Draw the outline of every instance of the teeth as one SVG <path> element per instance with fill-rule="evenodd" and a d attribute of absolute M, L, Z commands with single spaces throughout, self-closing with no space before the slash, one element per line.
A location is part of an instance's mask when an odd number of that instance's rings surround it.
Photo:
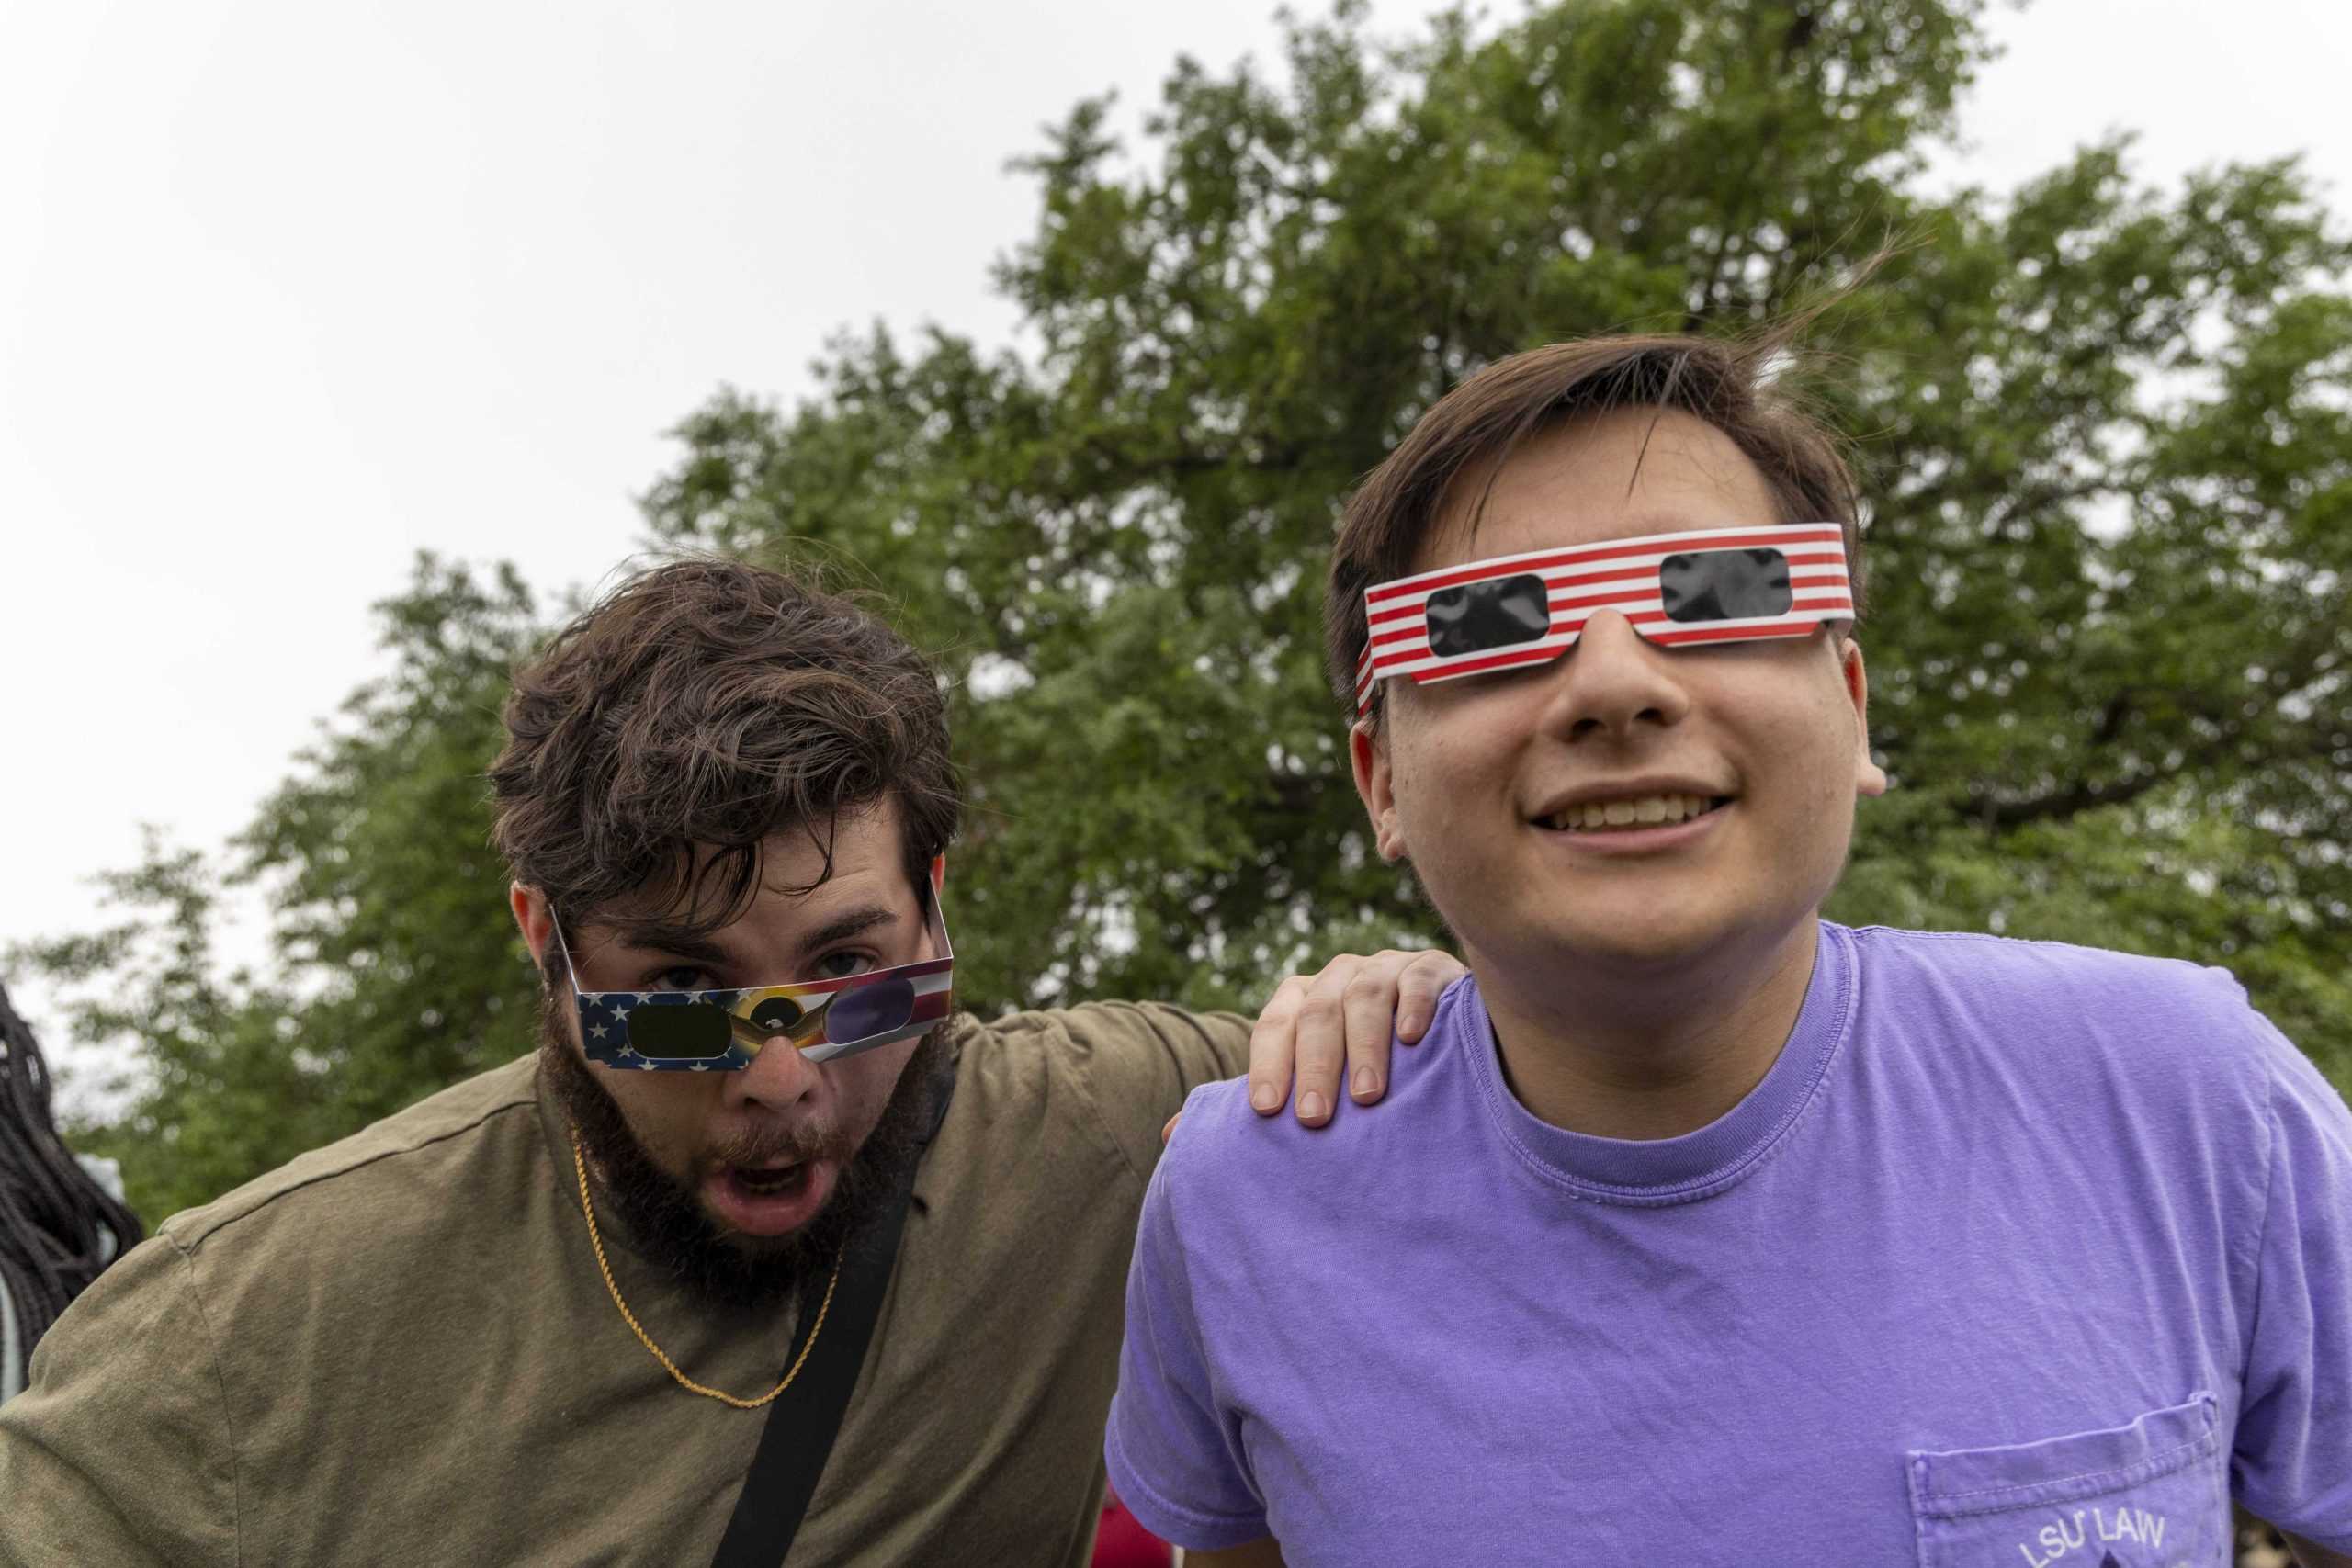
<path fill-rule="evenodd" d="M 1699 816 L 1711 807 L 1709 797 L 1681 794 L 1668 794 L 1601 802 L 1590 802 L 1569 807 L 1546 819 L 1544 825 L 1555 829 L 1585 830 L 1677 823 Z"/>

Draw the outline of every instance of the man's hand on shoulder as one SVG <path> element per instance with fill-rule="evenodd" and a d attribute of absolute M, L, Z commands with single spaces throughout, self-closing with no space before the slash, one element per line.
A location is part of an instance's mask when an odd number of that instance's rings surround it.
<path fill-rule="evenodd" d="M 1250 1046 L 1249 1093 L 1251 1105 L 1261 1115 L 1273 1115 L 1290 1101 L 1300 1122 L 1318 1127 L 1330 1120 L 1344 1077 L 1350 1097 L 1359 1105 L 1376 1102 L 1387 1088 L 1391 1041 L 1417 1044 L 1431 1024 L 1439 995 L 1466 970 L 1453 955 L 1433 950 L 1412 952 L 1390 950 L 1368 956 L 1342 953 L 1313 976 L 1292 976 L 1279 986 L 1254 1025 Z M 1163 1141 L 1175 1129 L 1177 1117 L 1163 1127 Z"/>

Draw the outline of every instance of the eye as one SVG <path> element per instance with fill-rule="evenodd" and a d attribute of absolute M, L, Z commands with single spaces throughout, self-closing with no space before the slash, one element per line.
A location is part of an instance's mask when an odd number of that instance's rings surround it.
<path fill-rule="evenodd" d="M 708 970 L 697 965 L 673 965 L 654 971 L 647 976 L 647 988 L 656 990 L 699 990 L 722 988 L 717 985 L 716 978 Z"/>
<path fill-rule="evenodd" d="M 823 956 L 817 961 L 811 978 L 839 978 L 860 974 L 876 966 L 874 955 L 857 950 L 837 950 Z"/>

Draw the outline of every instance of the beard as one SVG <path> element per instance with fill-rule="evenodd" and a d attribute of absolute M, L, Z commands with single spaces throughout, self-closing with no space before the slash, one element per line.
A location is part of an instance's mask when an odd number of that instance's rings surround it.
<path fill-rule="evenodd" d="M 935 1084 L 944 1057 L 943 1025 L 926 1032 L 910 1056 L 876 1125 L 860 1145 L 839 1129 L 799 1137 L 778 1132 L 742 1134 L 723 1140 L 710 1151 L 728 1164 L 756 1165 L 776 1160 L 832 1159 L 839 1172 L 834 1190 L 817 1214 L 796 1231 L 775 1238 L 729 1237 L 711 1220 L 695 1197 L 695 1186 L 663 1170 L 640 1144 L 594 1066 L 573 1047 L 567 1026 L 571 1003 L 550 989 L 542 992 L 538 1069 L 569 1116 L 605 1201 L 620 1215 L 640 1257 L 697 1301 L 727 1311 L 771 1311 L 797 1291 L 806 1298 L 829 1279 L 844 1245 L 883 1213 L 928 1140 Z"/>

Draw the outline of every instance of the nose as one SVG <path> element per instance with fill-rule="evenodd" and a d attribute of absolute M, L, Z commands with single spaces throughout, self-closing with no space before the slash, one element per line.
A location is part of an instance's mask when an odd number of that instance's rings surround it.
<path fill-rule="evenodd" d="M 730 1109 L 752 1105 L 779 1111 L 799 1107 L 822 1092 L 823 1079 L 820 1066 L 808 1060 L 798 1049 L 780 1040 L 759 1052 L 749 1066 L 728 1076 L 726 1103 Z"/>
<path fill-rule="evenodd" d="M 1646 727 L 1666 728 L 1680 721 L 1690 710 L 1690 699 L 1675 671 L 1670 656 L 1643 639 L 1622 613 L 1612 610 L 1598 612 L 1586 623 L 1576 644 L 1555 663 L 1544 722 L 1546 731 L 1571 740 L 1604 738 L 1629 739 Z"/>

